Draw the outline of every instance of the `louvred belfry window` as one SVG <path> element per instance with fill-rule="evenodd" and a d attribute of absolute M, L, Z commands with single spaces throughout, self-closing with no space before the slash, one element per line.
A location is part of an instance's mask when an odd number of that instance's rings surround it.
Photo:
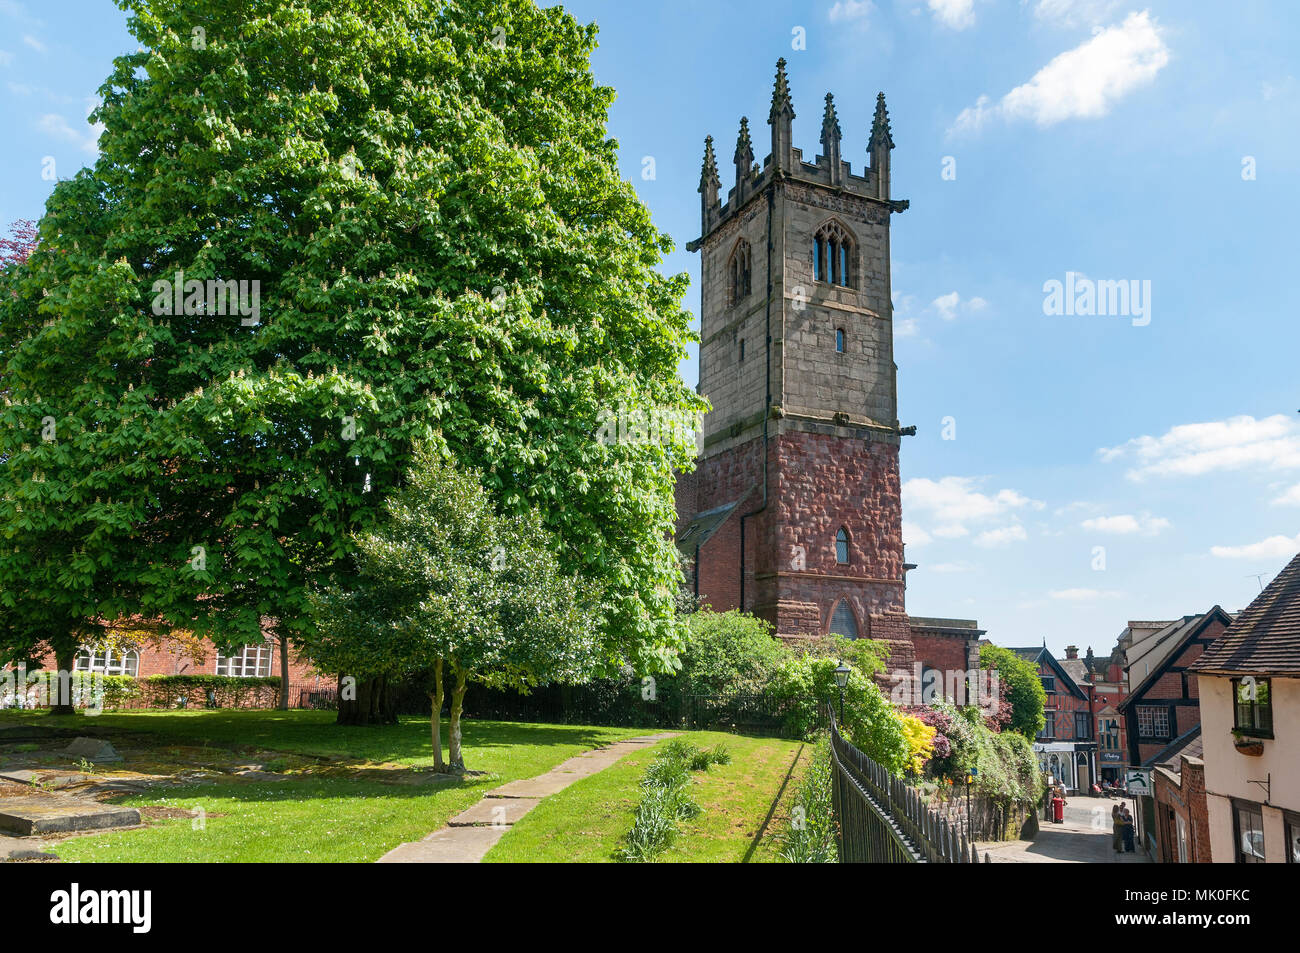
<path fill-rule="evenodd" d="M 854 258 L 854 240 L 845 228 L 835 221 L 828 221 L 814 235 L 813 251 L 814 261 L 814 279 L 845 287 L 851 287 Z"/>

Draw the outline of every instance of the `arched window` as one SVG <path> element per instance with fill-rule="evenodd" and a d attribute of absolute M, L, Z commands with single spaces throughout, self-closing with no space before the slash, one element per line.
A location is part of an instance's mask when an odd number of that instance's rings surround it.
<path fill-rule="evenodd" d="M 854 259 L 854 241 L 847 229 L 836 221 L 832 220 L 824 224 L 814 235 L 813 248 L 813 264 L 814 280 L 827 282 L 846 287 L 852 286 L 852 275 Z"/>
<path fill-rule="evenodd" d="M 835 348 L 837 352 L 844 353 L 845 349 L 845 333 L 843 329 L 836 329 L 835 336 Z"/>
<path fill-rule="evenodd" d="M 835 538 L 836 561 L 840 564 L 849 564 L 849 537 L 845 528 L 841 527 L 837 532 Z"/>
<path fill-rule="evenodd" d="M 96 649 L 87 647 L 82 649 L 76 658 L 74 665 L 75 671 L 91 672 L 109 675 L 125 675 L 133 677 L 138 676 L 139 664 L 139 653 L 134 650 L 123 651 L 111 649 Z"/>
<path fill-rule="evenodd" d="M 733 250 L 728 266 L 729 284 L 729 304 L 734 306 L 750 294 L 752 275 L 752 258 L 751 247 L 747 241 L 740 239 Z"/>
<path fill-rule="evenodd" d="M 840 600 L 833 611 L 829 633 L 851 639 L 858 639 L 857 623 L 851 608 L 846 600 Z"/>

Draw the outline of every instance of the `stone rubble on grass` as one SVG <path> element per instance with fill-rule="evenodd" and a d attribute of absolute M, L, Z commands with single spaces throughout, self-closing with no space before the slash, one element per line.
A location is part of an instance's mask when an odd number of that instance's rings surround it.
<path fill-rule="evenodd" d="M 77 759 L 83 759 L 94 763 L 107 762 L 118 762 L 123 760 L 110 742 L 100 739 L 85 737 L 79 737 L 72 742 L 64 752 L 65 757 Z"/>

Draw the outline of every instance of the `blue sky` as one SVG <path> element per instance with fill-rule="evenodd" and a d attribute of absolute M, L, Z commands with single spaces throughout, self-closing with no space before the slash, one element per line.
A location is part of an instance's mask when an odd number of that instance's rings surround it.
<path fill-rule="evenodd" d="M 609 125 L 621 144 L 624 171 L 678 247 L 667 267 L 698 275 L 698 261 L 683 248 L 699 231 L 698 177 L 703 136 L 716 136 L 726 189 L 739 116 L 750 116 L 761 162 L 774 61 L 787 57 L 796 111 L 795 141 L 809 156 L 817 151 L 822 96 L 835 92 L 846 157 L 861 169 L 876 91 L 886 91 L 894 129 L 894 195 L 913 202 L 894 222 L 893 269 L 900 417 L 919 431 L 902 446 L 904 497 L 911 613 L 976 617 L 997 643 L 1110 648 L 1126 621 L 1244 606 L 1300 546 L 1300 298 L 1294 229 L 1300 218 L 1300 67 L 1294 55 L 1300 9 L 1289 3 L 1119 2 L 1115 0 L 829 0 L 800 3 L 571 0 L 574 15 L 602 26 L 595 74 L 619 93 Z M 51 156 L 61 178 L 94 159 L 94 133 L 84 119 L 113 56 L 133 47 L 120 10 L 100 0 L 0 0 L 0 222 L 38 217 L 52 184 L 41 176 Z M 1149 317 L 1044 314 L 1044 283 L 1072 272 L 1087 279 L 1150 282 Z M 643 178 L 646 156 L 654 158 L 654 179 Z M 694 383 L 694 358 L 681 371 Z"/>

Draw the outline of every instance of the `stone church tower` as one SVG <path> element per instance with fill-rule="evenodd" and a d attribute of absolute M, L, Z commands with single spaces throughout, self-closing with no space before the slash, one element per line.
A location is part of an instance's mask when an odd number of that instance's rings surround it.
<path fill-rule="evenodd" d="M 756 165 L 748 121 L 742 118 L 734 156 L 734 183 L 723 204 L 712 136 L 706 140 L 701 183 L 702 235 L 687 248 L 701 252 L 702 288 L 699 390 L 713 405 L 704 422 L 696 471 L 680 475 L 677 487 L 677 545 L 689 564 L 688 581 L 702 601 L 718 611 L 739 607 L 769 620 L 783 638 L 814 637 L 832 633 L 894 641 L 893 665 L 911 665 L 913 654 L 905 608 L 899 465 L 900 429 L 893 350 L 890 263 L 890 218 L 909 204 L 890 198 L 890 159 L 893 143 L 883 94 L 879 94 L 867 148 L 869 165 L 856 175 L 842 156 L 841 132 L 831 94 L 825 97 L 820 156 L 810 163 L 792 143 L 793 108 L 783 59 L 777 69 L 769 116 L 772 153 Z"/>

